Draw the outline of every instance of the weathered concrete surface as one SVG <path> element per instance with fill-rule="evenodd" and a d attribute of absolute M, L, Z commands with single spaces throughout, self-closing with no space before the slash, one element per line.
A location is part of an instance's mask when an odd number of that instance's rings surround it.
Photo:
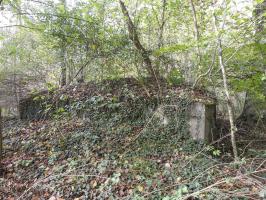
<path fill-rule="evenodd" d="M 193 102 L 191 105 L 189 119 L 189 132 L 193 139 L 198 141 L 202 140 L 206 142 L 210 142 L 216 139 L 216 130 L 215 132 L 216 126 L 215 127 L 216 119 L 216 105 L 214 104 L 206 104 L 202 102 Z"/>
<path fill-rule="evenodd" d="M 12 116 L 18 116 L 18 111 L 16 102 L 15 97 L 9 96 L 1 96 L 0 94 L 0 106 L 2 109 L 2 116 L 6 117 L 9 116 L 9 117 Z"/>
<path fill-rule="evenodd" d="M 18 107 L 19 111 L 19 115 L 20 119 L 25 120 L 37 120 L 46 118 L 50 118 L 53 113 L 54 113 L 56 109 L 67 106 L 70 103 L 68 99 L 63 99 L 57 98 L 59 99 L 53 99 L 53 95 L 47 90 L 43 90 L 35 94 L 30 95 L 26 98 L 20 100 Z"/>
<path fill-rule="evenodd" d="M 33 95 L 31 95 L 28 97 L 20 100 L 18 107 L 19 111 L 19 115 L 20 119 L 27 120 L 37 119 L 41 119 L 44 115 L 44 111 L 45 107 L 44 103 L 46 102 L 45 98 L 48 97 L 48 91 L 45 90 Z"/>
<path fill-rule="evenodd" d="M 228 112 L 226 100 L 226 96 L 224 93 L 224 89 L 220 87 L 216 87 L 214 93 L 215 91 L 215 95 L 218 101 L 217 102 L 217 113 L 219 113 L 219 117 L 225 119 L 229 120 L 228 116 Z M 246 95 L 246 92 L 235 92 L 230 94 L 231 98 L 231 102 L 233 107 L 234 117 L 237 118 L 242 114 L 244 107 Z M 210 91 L 214 89 L 210 88 L 209 88 Z"/>
<path fill-rule="evenodd" d="M 41 107 L 42 102 L 40 101 L 34 101 L 33 99 L 27 98 L 29 99 L 25 99 L 19 103 L 19 115 L 20 119 L 24 119 L 28 120 L 35 119 L 40 119 L 41 117 L 42 105 Z"/>

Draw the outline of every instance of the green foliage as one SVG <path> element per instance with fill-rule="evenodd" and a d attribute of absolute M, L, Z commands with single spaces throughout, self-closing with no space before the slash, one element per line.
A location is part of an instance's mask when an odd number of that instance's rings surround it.
<path fill-rule="evenodd" d="M 167 80 L 170 85 L 174 85 L 175 86 L 183 84 L 185 81 L 185 80 L 181 72 L 179 71 L 181 70 L 174 68 L 176 69 L 172 69 L 169 74 L 167 78 Z"/>
<path fill-rule="evenodd" d="M 205 149 L 208 151 L 215 157 L 217 157 L 221 155 L 221 151 L 219 149 L 215 149 L 215 147 L 213 146 L 209 146 Z"/>
<path fill-rule="evenodd" d="M 175 53 L 186 51 L 190 48 L 190 46 L 185 44 L 173 44 L 175 45 L 171 45 L 164 47 L 163 47 L 159 49 L 154 51 L 153 54 L 155 56 L 160 56 L 164 54 Z"/>
<path fill-rule="evenodd" d="M 163 200 L 172 200 L 179 199 L 184 195 L 188 193 L 188 187 L 186 186 L 180 186 L 178 190 L 175 191 L 173 195 L 164 197 Z"/>
<path fill-rule="evenodd" d="M 16 166 L 17 165 L 24 167 L 27 167 L 33 163 L 33 160 L 29 159 L 31 160 L 19 160 L 16 162 Z"/>
<path fill-rule="evenodd" d="M 46 83 L 47 88 L 50 93 L 52 93 L 57 89 L 58 89 L 57 85 L 52 83 L 48 83 L 50 82 Z"/>
<path fill-rule="evenodd" d="M 47 186 L 58 192 L 62 198 L 74 199 L 78 196 L 83 196 L 88 199 L 107 198 L 119 199 L 123 198 L 138 199 L 178 199 L 183 198 L 192 193 L 200 191 L 224 177 L 229 177 L 223 188 L 235 184 L 232 180 L 239 171 L 239 167 L 246 164 L 251 170 L 252 164 L 247 162 L 254 159 L 244 159 L 236 166 L 224 164 L 224 166 L 217 163 L 220 152 L 214 146 L 206 147 L 204 143 L 199 143 L 189 138 L 186 114 L 190 101 L 185 98 L 181 98 L 174 92 L 167 97 L 160 99 L 160 103 L 155 99 L 142 98 L 129 88 L 120 89 L 118 95 L 111 93 L 93 95 L 86 98 L 81 98 L 72 104 L 59 107 L 54 112 L 63 117 L 35 122 L 20 130 L 27 134 L 27 140 L 23 142 L 12 142 L 13 146 L 18 144 L 19 152 L 27 152 L 27 155 L 34 155 L 35 159 L 26 158 L 24 163 L 20 161 L 14 166 L 16 175 L 20 173 L 27 174 L 25 182 L 33 178 L 46 178 L 48 173 L 53 172 L 53 178 L 46 180 L 45 187 L 37 187 L 36 191 L 46 191 Z M 223 198 L 228 194 L 217 188 L 195 195 L 199 198 L 214 199 L 218 196 Z M 87 115 L 83 119 L 65 116 L 64 111 L 70 112 L 83 111 Z M 71 95 L 57 95 L 58 99 L 63 101 L 71 97 Z M 31 197 L 33 193 L 27 193 L 24 198 Z M 119 103 L 119 107 L 108 106 Z M 104 84 L 105 90 L 109 87 Z M 13 133 L 18 136 L 17 130 Z M 255 165 L 254 170 L 259 166 Z M 205 156 L 209 154 L 213 156 Z"/>
<path fill-rule="evenodd" d="M 17 8 L 22 7 L 32 11 L 33 16 L 25 15 L 20 16 L 26 29 L 22 28 L 15 34 L 11 36 L 6 33 L 1 34 L 1 39 L 4 43 L 1 53 L 1 66 L 11 72 L 15 70 L 28 74 L 37 67 L 38 77 L 44 77 L 49 82 L 58 83 L 60 78 L 59 67 L 64 62 L 67 67 L 67 72 L 70 81 L 80 67 L 86 64 L 83 72 L 86 80 L 94 80 L 113 79 L 128 76 L 141 76 L 145 74 L 145 69 L 142 65 L 143 59 L 140 52 L 133 48 L 133 44 L 128 37 L 124 24 L 124 19 L 118 4 L 112 0 L 106 1 L 93 1 L 89 3 L 82 1 L 64 5 L 54 1 L 38 6 L 34 4 L 25 5 L 23 1 L 13 3 L 9 0 L 4 4 L 9 6 L 13 12 L 17 12 Z M 170 80 L 174 84 L 179 84 L 188 79 L 187 74 L 192 73 L 191 77 L 195 78 L 199 74 L 205 73 L 212 64 L 215 70 L 218 66 L 218 60 L 214 59 L 213 65 L 212 56 L 217 38 L 213 30 L 212 15 L 211 11 L 213 6 L 209 1 L 203 2 L 194 2 L 198 24 L 199 39 L 195 37 L 195 25 L 190 3 L 170 0 L 164 7 L 163 2 L 147 0 L 140 3 L 140 9 L 133 10 L 133 7 L 126 2 L 130 15 L 134 12 L 132 18 L 142 45 L 147 51 L 152 59 L 153 64 L 159 67 L 161 72 L 166 72 L 166 76 L 178 77 Z M 219 19 L 217 23 L 222 24 L 221 19 L 225 18 L 226 30 L 220 30 L 225 48 L 223 50 L 224 58 L 231 58 L 227 63 L 229 77 L 233 74 L 236 80 L 232 80 L 233 89 L 254 91 L 255 96 L 262 100 L 262 89 L 265 85 L 258 81 L 253 81 L 252 85 L 248 83 L 238 83 L 238 80 L 243 80 L 243 75 L 248 69 L 241 69 L 252 65 L 255 71 L 261 71 L 264 61 L 262 54 L 265 50 L 265 44 L 258 41 L 263 41 L 263 34 L 254 34 L 256 23 L 249 25 L 253 18 L 249 17 L 252 12 L 251 8 L 241 7 L 246 14 L 237 13 L 231 8 L 235 3 L 227 0 L 222 6 L 217 4 L 214 10 Z M 210 78 L 202 77 L 204 85 L 219 84 L 221 77 L 216 74 L 210 74 Z M 170 70 L 172 68 L 184 72 L 184 77 Z M 264 79 L 263 73 L 255 79 Z M 10 61 L 10 55 L 15 62 L 16 66 Z M 257 0 L 255 4 L 259 5 L 261 1 Z M 165 16 L 161 16 L 163 7 Z M 61 56 L 64 51 L 66 56 Z M 159 37 L 162 32 L 162 38 Z"/>
<path fill-rule="evenodd" d="M 260 4 L 264 2 L 264 0 L 255 0 L 257 4 Z"/>

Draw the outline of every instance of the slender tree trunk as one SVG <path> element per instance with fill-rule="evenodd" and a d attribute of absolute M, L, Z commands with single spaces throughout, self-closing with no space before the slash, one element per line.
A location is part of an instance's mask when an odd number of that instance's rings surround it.
<path fill-rule="evenodd" d="M 213 11 L 214 22 L 215 30 L 218 36 L 217 40 L 218 46 L 218 55 L 220 67 L 222 74 L 224 90 L 226 97 L 226 101 L 228 112 L 229 119 L 230 125 L 230 130 L 232 147 L 235 161 L 238 161 L 238 155 L 236 142 L 235 135 L 237 129 L 235 125 L 234 118 L 233 108 L 229 91 L 225 65 L 223 59 L 223 52 L 221 36 L 218 29 L 217 23 L 217 19 L 215 14 Z"/>
<path fill-rule="evenodd" d="M 17 52 L 14 57 L 14 67 L 15 67 L 13 80 L 14 88 L 14 93 L 16 104 L 16 108 L 18 112 L 18 107 L 20 99 L 20 95 L 21 95 L 20 91 L 19 87 L 20 89 L 19 81 L 20 83 L 20 78 L 21 77 L 17 76 L 16 70 L 18 67 L 18 65 L 19 61 L 18 63 L 19 57 L 18 59 Z M 18 1 L 17 8 L 18 8 L 18 12 L 17 21 L 19 25 L 22 25 L 22 15 L 21 6 L 21 2 L 19 3 Z M 20 31 L 19 34 L 20 36 Z M 18 81 L 18 85 L 17 83 Z"/>
<path fill-rule="evenodd" d="M 65 39 L 63 39 L 61 46 L 61 50 L 60 54 L 61 60 L 61 75 L 60 86 L 62 87 L 66 85 L 67 81 L 67 74 L 66 57 L 66 48 Z M 67 9 L 66 0 L 61 0 L 61 2 L 64 6 L 65 11 Z"/>
<path fill-rule="evenodd" d="M 3 132 L 2 134 L 3 125 L 2 114 L 2 110 L 0 106 L 0 176 L 2 173 L 2 166 L 3 152 L 3 134 L 2 136 Z"/>
<path fill-rule="evenodd" d="M 199 32 L 199 28 L 198 24 L 196 11 L 193 0 L 190 0 L 191 7 L 193 16 L 194 27 L 195 37 L 197 41 L 199 40 L 200 36 Z"/>
<path fill-rule="evenodd" d="M 78 80 L 79 83 L 84 83 L 85 79 L 85 76 L 84 67 L 82 67 L 80 72 L 80 76 Z M 85 58 L 86 63 L 88 61 L 88 57 L 89 47 L 87 43 L 86 44 L 85 49 L 86 47 L 85 52 L 86 50 L 85 55 L 86 53 Z"/>
<path fill-rule="evenodd" d="M 256 20 L 256 34 L 262 32 L 263 32 L 264 28 L 264 25 L 266 20 L 266 16 L 262 14 L 266 13 L 265 12 L 266 8 L 266 0 L 265 0 L 262 2 L 257 4 L 253 13 L 254 13 L 254 16 Z"/>
<path fill-rule="evenodd" d="M 19 25 L 22 25 L 22 14 L 21 3 L 18 3 L 17 7 L 18 9 L 18 13 L 19 11 L 18 15 L 18 19 Z"/>
<path fill-rule="evenodd" d="M 163 46 L 163 37 L 165 22 L 166 24 L 165 18 L 165 14 L 166 10 L 167 0 L 161 0 L 163 1 L 162 4 L 163 2 L 163 7 L 161 20 L 162 22 L 160 26 L 160 30 L 159 34 L 158 45 L 159 48 Z"/>
<path fill-rule="evenodd" d="M 201 61 L 200 52 L 199 44 L 198 44 L 200 37 L 199 28 L 198 24 L 197 15 L 193 0 L 190 0 L 190 3 L 192 11 L 193 16 L 194 28 L 194 35 L 196 39 L 197 43 L 197 50 L 199 61 Z"/>
<path fill-rule="evenodd" d="M 218 50 L 218 54 L 220 66 L 222 73 L 224 87 L 224 91 L 226 95 L 227 106 L 229 119 L 230 123 L 231 140 L 234 156 L 235 160 L 238 160 L 238 155 L 236 143 L 235 134 L 237 130 L 236 126 L 235 126 L 233 109 L 231 99 L 229 92 L 227 80 L 225 68 L 223 60 L 222 47 L 221 39 L 219 37 L 218 42 L 218 46 L 219 44 Z"/>
<path fill-rule="evenodd" d="M 61 47 L 61 77 L 60 86 L 62 87 L 66 85 L 67 71 L 65 57 L 65 47 Z"/>
<path fill-rule="evenodd" d="M 13 93 L 15 100 L 16 104 L 15 108 L 16 106 L 16 111 L 17 113 L 19 109 L 18 106 L 19 108 L 19 104 L 21 97 L 21 91 L 20 82 L 20 78 L 18 77 L 17 76 L 16 72 L 14 72 L 13 79 L 13 83 L 14 89 L 13 91 L 14 95 Z M 15 64 L 14 66 L 16 66 Z"/>
<path fill-rule="evenodd" d="M 82 68 L 80 72 L 80 76 L 78 80 L 78 83 L 84 83 L 84 68 Z"/>
<path fill-rule="evenodd" d="M 139 51 L 141 55 L 146 66 L 146 68 L 150 76 L 156 79 L 156 81 L 159 76 L 159 71 L 157 68 L 153 67 L 148 51 L 146 50 L 140 42 L 136 29 L 131 19 L 127 9 L 123 1 L 121 0 L 119 0 L 121 9 L 127 23 L 129 35 L 130 40 L 131 39 L 135 46 Z"/>

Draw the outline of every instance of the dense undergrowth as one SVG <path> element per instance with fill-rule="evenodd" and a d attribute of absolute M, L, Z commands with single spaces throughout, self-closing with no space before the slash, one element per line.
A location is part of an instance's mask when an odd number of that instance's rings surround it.
<path fill-rule="evenodd" d="M 187 130 L 186 110 L 191 100 L 180 88 L 172 93 L 168 91 L 164 98 L 159 99 L 153 95 L 151 91 L 146 90 L 145 97 L 135 90 L 129 90 L 126 86 L 121 90 L 112 90 L 112 93 L 95 91 L 92 95 L 85 94 L 85 89 L 75 93 L 78 89 L 73 88 L 61 94 L 61 99 L 73 99 L 67 104 L 57 104 L 53 113 L 52 118 L 21 122 L 14 120 L 5 121 L 4 140 L 5 157 L 3 161 L 4 167 L 4 176 L 0 180 L 0 196 L 4 199 L 135 199 L 263 199 L 265 195 L 265 179 L 266 153 L 264 148 L 259 152 L 242 155 L 242 160 L 238 163 L 232 163 L 230 151 L 225 151 L 214 143 L 209 145 L 191 140 Z M 218 142 L 226 140 L 226 136 Z"/>

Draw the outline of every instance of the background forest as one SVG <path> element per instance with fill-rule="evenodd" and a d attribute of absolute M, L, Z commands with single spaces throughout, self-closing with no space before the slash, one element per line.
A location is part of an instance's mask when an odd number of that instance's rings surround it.
<path fill-rule="evenodd" d="M 1 52 L 1 74 L 2 80 L 13 77 L 20 87 L 31 88 L 46 87 L 47 84 L 60 85 L 70 84 L 76 82 L 110 79 L 133 76 L 138 78 L 157 75 L 178 83 L 184 81 L 190 85 L 216 88 L 222 85 L 222 79 L 219 64 L 218 52 L 220 48 L 223 52 L 223 59 L 231 91 L 248 91 L 253 96 L 263 101 L 263 81 L 265 81 L 265 34 L 264 30 L 265 14 L 265 2 L 260 0 L 256 1 L 170 1 L 134 1 L 122 2 L 105 0 L 105 1 L 2 1 Z M 219 47 L 217 39 L 221 40 L 221 47 Z M 122 4 L 126 10 L 121 11 Z"/>
<path fill-rule="evenodd" d="M 29 198 L 58 199 L 123 199 L 214 199 L 249 199 L 266 198 L 265 180 L 266 60 L 266 0 L 60 0 L 0 0 L 0 104 L 3 116 L 8 119 L 4 128 L 4 146 L 7 150 L 3 165 L 12 167 L 9 179 L 15 180 L 21 176 L 28 176 L 28 180 L 20 180 L 14 188 L 4 181 L 0 182 L 5 189 L 0 190 L 3 194 L 21 199 Z M 142 93 L 161 99 L 170 95 L 165 91 L 167 86 L 207 93 L 217 101 L 218 128 L 222 136 L 229 134 L 230 140 L 213 145 L 195 143 L 180 136 L 168 136 L 174 132 L 183 132 L 175 127 L 164 127 L 149 128 L 154 115 L 140 109 L 138 101 L 147 103 L 147 97 L 140 101 Z M 62 101 L 75 100 L 69 107 L 61 107 L 56 104 L 56 108 L 47 100 L 43 111 L 54 111 L 52 119 L 38 121 L 14 122 L 9 119 L 19 117 L 19 103 L 30 95 L 35 95 L 34 100 L 44 100 L 43 91 L 61 91 L 54 97 Z M 86 101 L 95 120 L 88 122 L 75 118 L 85 106 L 85 101 L 78 101 L 88 94 L 83 91 L 89 89 L 94 92 L 94 97 Z M 101 174 L 96 176 L 94 170 L 85 171 L 78 166 L 89 165 L 80 157 L 90 157 L 90 162 Z M 40 140 L 36 148 L 44 151 L 46 156 L 36 155 L 32 156 L 30 149 L 35 142 Z M 248 183 L 244 176 L 239 177 L 239 172 L 244 170 L 259 178 Z M 125 99 L 132 98 L 131 108 L 127 107 L 122 112 L 121 95 Z M 120 151 L 129 148 L 128 140 L 136 144 L 128 158 Z M 127 113 L 144 113 L 150 120 L 129 117 Z M 56 173 L 64 177 L 64 186 L 52 178 Z M 80 170 L 86 174 L 70 177 L 69 171 Z M 31 136 L 18 139 L 23 145 L 11 140 L 19 134 Z M 102 109 L 105 105 L 110 109 L 120 109 L 117 114 Z M 255 141 L 259 142 L 252 152 L 245 154 Z M 140 137 L 144 130 L 157 135 Z M 48 181 L 47 174 L 49 179 L 49 187 L 39 186 L 42 181 Z M 208 176 L 208 180 L 202 180 L 209 168 L 213 170 Z M 46 161 L 37 161 L 26 156 L 41 157 Z M 187 161 L 181 164 L 175 160 L 176 156 Z M 16 151 L 22 153 L 20 158 L 12 157 Z M 83 144 L 81 150 L 72 146 L 79 143 Z M 142 89 L 138 90 L 136 85 L 132 80 L 140 83 Z M 176 139 L 177 143 L 169 143 L 171 137 Z M 238 144 L 243 136 L 245 144 Z M 142 147 L 146 149 L 144 153 L 139 152 Z M 122 85 L 127 85 L 125 89 L 118 88 Z M 179 146 L 175 149 L 167 149 L 168 142 L 169 148 Z M 106 172 L 109 167 L 114 173 Z M 170 104 L 162 99 L 160 103 Z M 90 134 L 85 134 L 85 130 L 90 130 Z M 180 108 L 186 105 L 179 102 Z M 233 161 L 229 166 L 224 163 Z M 105 89 L 110 84 L 110 91 Z M 82 178 L 82 185 L 77 178 Z M 95 92 L 93 86 L 100 90 Z M 148 137 L 151 141 L 145 144 Z M 155 152 L 147 153 L 151 149 Z M 215 170 L 214 166 L 221 166 Z M 163 136 L 158 136 L 161 131 Z M 233 182 L 240 179 L 239 183 Z"/>

